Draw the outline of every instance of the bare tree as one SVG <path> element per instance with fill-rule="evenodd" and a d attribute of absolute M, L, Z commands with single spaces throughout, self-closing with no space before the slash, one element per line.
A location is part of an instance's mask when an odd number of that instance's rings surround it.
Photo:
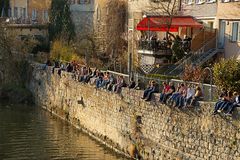
<path fill-rule="evenodd" d="M 163 17 L 160 22 L 160 25 L 166 26 L 167 30 L 166 31 L 167 35 L 172 35 L 171 36 L 175 39 L 175 36 L 170 31 L 172 23 L 173 17 L 177 15 L 181 9 L 181 0 L 151 0 L 149 7 L 148 7 L 150 12 L 152 12 L 154 14 L 163 16 Z M 168 41 L 168 36 L 167 37 L 166 37 Z"/>

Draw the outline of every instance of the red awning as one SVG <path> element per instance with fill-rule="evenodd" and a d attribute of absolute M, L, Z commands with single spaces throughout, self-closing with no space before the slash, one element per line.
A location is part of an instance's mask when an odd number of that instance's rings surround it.
<path fill-rule="evenodd" d="M 177 16 L 170 18 L 171 17 L 161 16 L 154 16 L 152 17 L 147 17 L 140 21 L 138 25 L 137 26 L 137 30 L 144 31 L 149 31 L 147 30 L 154 31 L 167 31 L 169 27 L 167 26 L 170 26 L 169 32 L 178 32 L 179 27 L 185 27 L 198 28 L 202 28 L 203 26 L 203 25 L 197 22 L 193 17 L 189 16 Z"/>

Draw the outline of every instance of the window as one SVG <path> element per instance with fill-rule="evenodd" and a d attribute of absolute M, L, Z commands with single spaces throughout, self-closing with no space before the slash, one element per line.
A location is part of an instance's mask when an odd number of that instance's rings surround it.
<path fill-rule="evenodd" d="M 210 21 L 207 23 L 207 26 L 211 29 L 213 29 L 214 22 Z"/>
<path fill-rule="evenodd" d="M 189 4 L 189 5 L 194 3 L 194 0 L 186 0 L 187 4 Z"/>
<path fill-rule="evenodd" d="M 106 10 L 106 15 L 109 15 L 109 7 L 107 5 Z"/>
<path fill-rule="evenodd" d="M 8 10 L 8 16 L 11 17 L 12 17 L 12 9 L 10 7 Z"/>
<path fill-rule="evenodd" d="M 196 0 L 196 4 L 203 4 L 205 1 L 206 0 Z"/>
<path fill-rule="evenodd" d="M 238 22 L 238 42 L 240 42 L 240 22 Z"/>
<path fill-rule="evenodd" d="M 36 9 L 33 9 L 32 12 L 32 20 L 36 20 L 37 18 L 37 13 Z"/>
<path fill-rule="evenodd" d="M 90 4 L 90 0 L 77 0 L 77 3 L 80 4 Z"/>
<path fill-rule="evenodd" d="M 97 13 L 97 20 L 99 21 L 101 18 L 101 11 L 99 7 L 98 6 L 96 11 Z"/>
<path fill-rule="evenodd" d="M 239 22 L 233 22 L 232 25 L 232 33 L 231 40 L 232 42 L 236 42 L 238 40 L 239 34 L 238 36 L 239 30 Z"/>
<path fill-rule="evenodd" d="M 14 7 L 14 17 L 18 18 L 18 8 L 16 7 Z"/>
<path fill-rule="evenodd" d="M 26 18 L 26 8 L 22 8 L 22 13 L 21 13 L 23 18 Z"/>
<path fill-rule="evenodd" d="M 222 0 L 222 3 L 230 2 L 230 0 Z"/>
<path fill-rule="evenodd" d="M 44 10 L 43 13 L 43 17 L 44 21 L 48 21 L 48 10 Z"/>
<path fill-rule="evenodd" d="M 206 3 L 212 3 L 216 2 L 216 0 L 206 0 Z"/>

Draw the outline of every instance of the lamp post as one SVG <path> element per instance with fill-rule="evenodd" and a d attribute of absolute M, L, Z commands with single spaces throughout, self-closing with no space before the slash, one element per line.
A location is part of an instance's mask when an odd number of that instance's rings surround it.
<path fill-rule="evenodd" d="M 212 97 L 213 99 L 212 95 L 212 91 L 213 79 L 213 73 L 211 68 L 210 67 L 206 67 L 205 69 L 204 67 L 203 73 L 204 75 L 204 72 L 208 70 L 210 75 L 210 87 L 209 94 L 209 98 L 212 102 Z M 204 77 L 202 80 L 202 84 L 204 79 Z"/>

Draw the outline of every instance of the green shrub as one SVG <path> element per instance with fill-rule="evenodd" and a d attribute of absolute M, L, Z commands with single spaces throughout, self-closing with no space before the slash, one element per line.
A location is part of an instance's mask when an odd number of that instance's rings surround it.
<path fill-rule="evenodd" d="M 232 58 L 227 60 L 223 59 L 218 63 L 215 64 L 213 68 L 214 74 L 214 79 L 215 83 L 220 89 L 225 88 L 230 91 L 240 91 L 240 62 L 235 59 L 237 58 Z"/>
<path fill-rule="evenodd" d="M 56 59 L 60 60 L 64 62 L 69 62 L 73 61 L 73 60 L 78 62 L 82 64 L 83 62 L 84 64 L 84 58 L 83 58 L 76 54 L 76 53 L 73 46 L 68 44 L 63 40 L 59 39 L 61 40 L 55 40 L 52 45 L 51 50 L 51 56 L 50 56 L 52 60 Z"/>

